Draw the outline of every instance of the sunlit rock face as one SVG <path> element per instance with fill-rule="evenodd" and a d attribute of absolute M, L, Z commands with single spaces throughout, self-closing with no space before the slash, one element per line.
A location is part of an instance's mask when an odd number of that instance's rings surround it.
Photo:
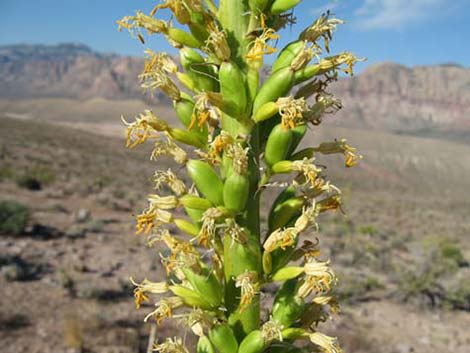
<path fill-rule="evenodd" d="M 343 99 L 344 109 L 331 119 L 334 123 L 356 127 L 365 127 L 402 133 L 412 133 L 426 135 L 431 132 L 438 133 L 452 132 L 464 134 L 470 132 L 470 70 L 456 65 L 424 66 L 411 68 L 391 63 L 384 63 L 371 66 L 354 78 L 341 79 L 334 87 L 334 92 Z"/>

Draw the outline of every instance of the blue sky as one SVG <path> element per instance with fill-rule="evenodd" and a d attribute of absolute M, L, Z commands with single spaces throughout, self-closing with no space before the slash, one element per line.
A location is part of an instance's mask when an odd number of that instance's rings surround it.
<path fill-rule="evenodd" d="M 296 12 L 298 23 L 291 29 L 284 30 L 279 46 L 294 38 L 294 34 L 306 26 L 328 8 L 339 18 L 346 20 L 346 24 L 339 27 L 332 43 L 332 52 L 350 50 L 359 56 L 368 58 L 368 62 L 362 66 L 377 62 L 392 61 L 410 66 L 447 63 L 451 62 L 470 67 L 470 0 L 340 0 L 334 1 L 304 0 Z M 114 21 L 139 9 L 149 11 L 156 2 L 147 0 L 0 0 L 0 44 L 27 43 L 39 43 L 82 42 L 99 51 L 112 52 L 128 55 L 141 56 L 144 48 L 139 42 L 130 38 L 126 32 L 118 33 Z M 146 45 L 158 50 L 171 50 L 162 38 L 153 37 Z"/>

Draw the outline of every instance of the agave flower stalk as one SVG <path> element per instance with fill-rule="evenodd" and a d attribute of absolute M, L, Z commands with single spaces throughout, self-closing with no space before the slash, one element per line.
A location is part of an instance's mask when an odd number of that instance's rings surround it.
<path fill-rule="evenodd" d="M 330 353 L 341 352 L 337 340 L 318 331 L 318 325 L 340 310 L 332 290 L 338 281 L 329 260 L 321 257 L 318 243 L 307 238 L 318 229 L 317 218 L 324 212 L 341 209 L 341 191 L 329 181 L 323 169 L 314 163 L 317 155 L 344 154 L 346 168 L 356 165 L 361 157 L 344 139 L 332 141 L 315 141 L 314 146 L 297 150 L 309 127 L 318 125 L 325 115 L 341 109 L 341 102 L 326 90 L 339 71 L 352 74 L 353 66 L 359 59 L 350 53 L 330 54 L 329 44 L 338 25 L 344 22 L 325 13 L 279 52 L 270 74 L 263 83 L 259 80 L 265 56 L 275 53 L 277 40 L 283 27 L 294 20 L 291 12 L 302 0 L 166 0 L 158 3 L 148 15 L 140 11 L 117 22 L 119 26 L 127 29 L 145 43 L 144 36 L 163 35 L 180 53 L 181 67 L 167 54 L 147 49 L 145 66 L 139 78 L 144 89 L 163 91 L 171 100 L 183 127 L 173 127 L 156 113 L 148 110 L 138 115 L 133 122 L 123 119 L 127 126 L 127 147 L 134 148 L 147 141 L 155 144 L 151 160 L 166 154 L 185 167 L 177 170 L 157 170 L 154 176 L 155 190 L 148 198 L 148 207 L 137 216 L 136 233 L 147 235 L 149 244 L 161 243 L 168 247 L 170 255 L 161 258 L 168 278 L 161 282 L 153 282 L 145 278 L 140 283 L 133 280 L 137 309 L 144 302 L 154 301 L 156 308 L 145 315 L 145 320 L 155 319 L 157 324 L 166 319 L 180 320 L 199 338 L 197 353 L 223 353 L 304 352 L 295 342 L 302 339 L 302 346 Z M 272 205 L 266 223 L 260 220 L 261 198 L 265 190 L 276 190 L 272 186 L 283 187 Z M 155 344 L 156 351 L 168 353 L 189 352 L 182 339 L 174 337 Z M 263 305 L 262 288 L 272 282 L 279 284 L 272 308 Z M 156 18 L 166 10 L 181 26 Z M 279 183 L 277 174 L 290 175 L 291 182 Z M 170 234 L 175 225 L 180 234 Z M 191 182 L 183 176 L 185 170 Z"/>

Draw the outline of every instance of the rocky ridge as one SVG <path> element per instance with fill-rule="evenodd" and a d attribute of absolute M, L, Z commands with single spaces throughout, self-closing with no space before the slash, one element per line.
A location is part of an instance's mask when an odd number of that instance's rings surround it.
<path fill-rule="evenodd" d="M 352 78 L 342 78 L 331 88 L 343 101 L 344 109 L 336 115 L 326 120 L 336 125 L 442 138 L 458 139 L 470 142 L 470 69 L 452 64 L 433 66 L 422 66 L 410 68 L 394 63 L 383 63 L 370 66 L 360 74 Z M 83 44 L 72 43 L 52 46 L 38 45 L 24 45 L 0 46 L 0 99 L 70 98 L 83 100 L 97 98 L 116 100 L 145 98 L 136 78 L 142 68 L 143 59 L 139 58 L 97 53 Z M 168 104 L 167 99 L 161 94 L 157 94 L 151 99 L 154 104 Z"/>

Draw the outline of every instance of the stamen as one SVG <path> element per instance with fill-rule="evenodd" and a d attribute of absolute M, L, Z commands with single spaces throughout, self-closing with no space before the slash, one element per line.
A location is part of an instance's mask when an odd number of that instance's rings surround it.
<path fill-rule="evenodd" d="M 231 55 L 231 51 L 224 31 L 217 28 L 213 28 L 210 32 L 208 39 L 206 41 L 204 51 L 208 51 L 214 53 L 215 56 L 222 61 L 226 61 L 230 59 Z"/>
<path fill-rule="evenodd" d="M 258 293 L 258 276 L 257 272 L 251 271 L 246 271 L 243 273 L 236 277 L 235 287 L 241 288 L 240 308 L 240 312 L 243 312 L 252 302 L 255 297 Z"/>
<path fill-rule="evenodd" d="M 183 300 L 179 297 L 167 297 L 162 299 L 155 304 L 156 309 L 150 313 L 144 318 L 144 322 L 147 322 L 149 318 L 154 317 L 159 326 L 163 320 L 167 318 L 171 318 L 173 314 L 173 310 L 180 307 L 184 305 Z"/>
<path fill-rule="evenodd" d="M 344 24 L 344 21 L 334 18 L 329 18 L 330 14 L 328 11 L 326 14 L 322 14 L 315 22 L 315 23 L 302 32 L 299 39 L 307 40 L 314 43 L 321 37 L 323 38 L 326 51 L 329 52 L 329 42 L 332 38 L 332 33 L 336 28 L 338 24 Z"/>
<path fill-rule="evenodd" d="M 168 285 L 166 282 L 162 282 L 158 283 L 149 281 L 150 280 L 145 279 L 140 283 L 135 282 L 131 277 L 130 279 L 131 283 L 135 286 L 134 293 L 136 308 L 139 309 L 143 301 L 148 301 L 149 299 L 146 293 L 159 294 L 165 294 L 168 290 Z"/>
<path fill-rule="evenodd" d="M 158 132 L 167 130 L 169 128 L 167 123 L 163 120 L 157 117 L 151 110 L 146 110 L 135 118 L 135 122 L 129 123 L 122 117 L 121 118 L 125 125 L 127 125 L 126 132 L 126 147 L 130 148 L 134 148 L 138 145 L 144 143 L 147 139 L 151 138 L 155 138 L 159 137 Z"/>
<path fill-rule="evenodd" d="M 155 183 L 155 190 L 161 190 L 163 184 L 167 184 L 170 189 L 178 196 L 180 196 L 187 193 L 187 188 L 184 182 L 177 177 L 170 168 L 166 171 L 156 171 L 153 178 L 153 182 Z"/>
<path fill-rule="evenodd" d="M 303 112 L 307 110 L 307 104 L 304 98 L 295 99 L 291 96 L 287 97 L 282 97 L 278 99 L 276 103 L 279 109 L 279 113 L 282 119 L 281 121 L 282 127 L 286 130 L 291 129 L 300 124 L 304 123 Z"/>
<path fill-rule="evenodd" d="M 278 229 L 271 233 L 268 237 L 263 245 L 265 251 L 270 253 L 279 248 L 283 250 L 294 245 L 298 235 L 298 230 L 294 227 L 290 227 L 283 229 Z"/>
<path fill-rule="evenodd" d="M 156 344 L 153 349 L 153 351 L 157 351 L 160 353 L 189 353 L 188 349 L 184 346 L 183 341 L 179 338 L 173 338 L 175 339 L 167 338 L 165 342 L 160 344 Z"/>

